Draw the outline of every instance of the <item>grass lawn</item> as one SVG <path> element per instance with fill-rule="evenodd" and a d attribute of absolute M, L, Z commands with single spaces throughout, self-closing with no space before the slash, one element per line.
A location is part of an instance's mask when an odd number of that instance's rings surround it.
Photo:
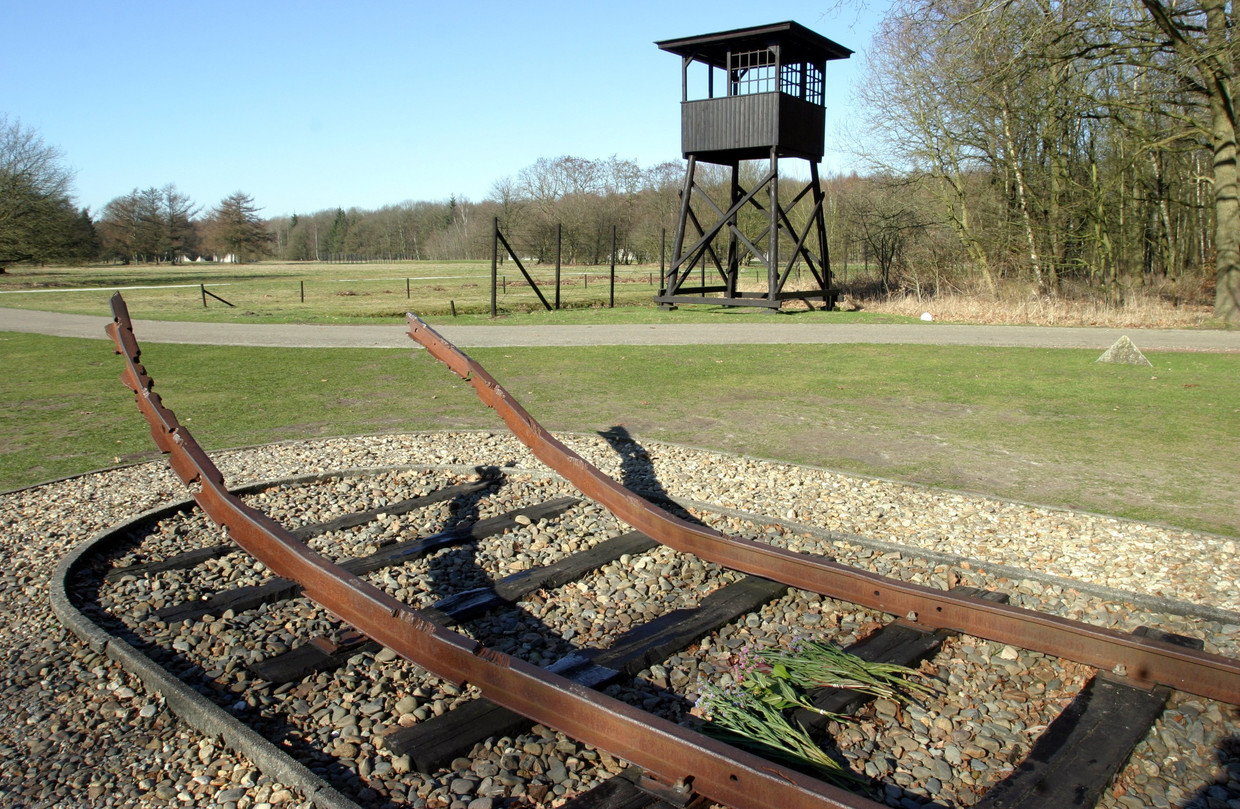
<path fill-rule="evenodd" d="M 498 320 L 490 319 L 490 262 L 400 262 L 385 264 L 190 264 L 171 266 L 19 267 L 0 277 L 0 307 L 26 308 L 77 314 L 107 314 L 111 292 L 121 288 L 134 319 L 263 323 L 367 323 L 400 321 L 406 311 L 414 311 L 431 321 L 479 325 L 520 321 L 524 324 L 690 323 L 740 319 L 779 322 L 912 322 L 913 317 L 868 313 L 785 311 L 776 314 L 760 308 L 687 307 L 673 312 L 659 310 L 652 302 L 660 281 L 658 266 L 620 266 L 616 267 L 615 308 L 611 308 L 609 266 L 562 267 L 560 311 L 548 312 L 511 262 L 499 269 Z M 550 304 L 555 304 L 554 267 L 534 266 L 527 268 Z M 200 284 L 233 306 L 208 296 L 204 307 Z"/>
<path fill-rule="evenodd" d="M 490 263 L 485 261 L 346 264 L 297 263 L 148 265 L 44 268 L 22 267 L 0 278 L 0 305 L 84 314 L 105 311 L 111 291 L 122 288 L 135 318 L 177 320 L 338 323 L 369 322 L 398 318 L 411 309 L 425 315 L 490 315 Z M 609 266 L 561 268 L 561 307 L 568 308 L 606 307 L 611 301 Z M 659 282 L 659 267 L 622 267 L 617 267 L 615 300 L 618 305 L 650 304 Z M 497 309 L 510 313 L 544 308 L 515 265 L 508 263 L 498 271 Z M 527 267 L 546 299 L 554 306 L 554 268 Z M 226 302 L 207 296 L 205 307 L 200 285 Z"/>
<path fill-rule="evenodd" d="M 662 440 L 1034 502 L 1153 520 L 1240 537 L 1240 356 L 1152 352 L 1153 368 L 1095 364 L 1097 351 L 902 346 L 828 345 L 824 346 L 628 347 L 474 349 L 470 352 L 549 429 L 590 433 L 621 423 L 639 440 Z M 425 354 L 404 349 L 284 349 L 149 345 L 142 357 L 167 403 L 207 449 L 319 436 L 431 429 L 503 428 L 462 382 Z M 0 332 L 0 352 L 6 372 L 0 380 L 0 490 L 155 455 L 146 427 L 119 379 L 121 364 L 106 340 L 80 340 Z"/>

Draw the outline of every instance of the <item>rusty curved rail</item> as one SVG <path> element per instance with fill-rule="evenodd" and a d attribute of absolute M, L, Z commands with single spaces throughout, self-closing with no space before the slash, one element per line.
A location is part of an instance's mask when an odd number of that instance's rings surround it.
<path fill-rule="evenodd" d="M 511 430 L 536 457 L 622 521 L 673 548 L 733 569 L 900 616 L 930 628 L 946 628 L 1124 674 L 1140 683 L 1159 684 L 1233 704 L 1240 704 L 1240 661 L 1037 612 L 883 577 L 829 560 L 723 534 L 682 520 L 632 493 L 592 465 L 545 430 L 482 367 L 410 312 L 407 317 L 410 337 L 474 388 L 481 401 L 495 410 Z"/>
<path fill-rule="evenodd" d="M 114 321 L 105 328 L 126 363 L 122 378 L 150 426 L 152 438 L 208 516 L 227 531 L 232 539 L 278 575 L 299 581 L 306 596 L 367 635 L 437 675 L 459 684 L 472 683 L 491 701 L 637 765 L 671 783 L 684 784 L 698 794 L 736 809 L 828 809 L 880 809 L 882 805 L 704 736 L 513 657 L 485 647 L 457 633 L 431 623 L 423 614 L 310 550 L 269 516 L 246 505 L 226 489 L 221 472 L 153 390 L 153 381 L 139 362 L 140 352 L 125 303 L 118 292 L 111 298 Z"/>

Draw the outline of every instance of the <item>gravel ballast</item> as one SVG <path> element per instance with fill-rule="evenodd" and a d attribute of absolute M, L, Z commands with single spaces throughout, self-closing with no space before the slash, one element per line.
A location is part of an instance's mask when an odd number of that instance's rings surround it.
<path fill-rule="evenodd" d="M 567 435 L 566 442 L 596 465 L 636 489 L 671 496 L 718 530 L 822 554 L 883 574 L 942 588 L 959 584 L 1006 590 L 1016 604 L 1125 630 L 1145 623 L 1205 640 L 1207 650 L 1240 657 L 1240 556 L 1234 539 L 672 446 Z M 163 461 L 97 473 L 0 495 L 1 540 L 7 561 L 0 585 L 3 696 L 12 718 L 0 729 L 0 798 L 12 806 L 310 806 L 312 796 L 187 725 L 125 668 L 63 629 L 48 607 L 49 580 L 60 559 L 88 538 L 139 513 L 187 495 Z M 160 626 L 153 609 L 225 585 L 256 584 L 264 573 L 239 551 L 189 572 L 125 579 L 98 589 L 103 609 L 142 603 L 123 629 L 178 658 L 192 673 L 235 688 L 236 701 L 224 706 L 273 741 L 295 740 L 313 770 L 360 804 L 476 808 L 558 803 L 619 768 L 619 762 L 542 727 L 518 737 L 491 740 L 437 775 L 419 776 L 380 743 L 385 732 L 423 720 L 473 696 L 383 651 L 358 655 L 348 666 L 285 689 L 246 692 L 243 662 L 280 651 L 312 632 L 339 633 L 326 614 L 304 599 L 204 622 Z M 876 703 L 834 735 L 854 770 L 882 780 L 890 805 L 969 805 L 1028 751 L 1029 743 L 1089 676 L 1090 670 L 972 638 L 957 638 L 931 662 L 949 686 L 913 711 Z M 217 453 L 213 457 L 233 488 L 253 481 L 353 470 L 383 470 L 252 495 L 248 501 L 293 527 L 380 505 L 396 490 L 404 497 L 469 479 L 477 464 L 502 467 L 507 480 L 498 495 L 386 519 L 310 541 L 332 557 L 354 556 L 384 542 L 573 492 L 509 435 L 473 432 L 416 434 L 308 441 Z M 478 621 L 461 630 L 499 648 L 545 665 L 575 645 L 606 645 L 633 622 L 690 604 L 736 576 L 662 548 L 609 565 L 558 592 L 521 601 L 517 614 Z M 1237 708 L 1176 693 L 1171 706 L 1101 805 L 1240 807 Z M 883 616 L 796 590 L 608 693 L 685 722 L 700 682 L 725 682 L 738 648 L 786 643 L 787 629 L 846 642 L 872 629 Z M 450 552 L 371 575 L 371 582 L 417 606 L 533 564 L 543 564 L 626 530 L 602 509 L 587 502 L 563 516 L 478 542 L 468 554 Z M 196 513 L 158 523 L 137 555 L 170 554 L 219 540 L 221 533 Z M 269 716 L 292 717 L 277 729 Z"/>

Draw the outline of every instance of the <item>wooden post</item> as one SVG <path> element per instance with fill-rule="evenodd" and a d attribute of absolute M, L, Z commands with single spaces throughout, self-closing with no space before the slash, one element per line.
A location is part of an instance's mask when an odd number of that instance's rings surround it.
<path fill-rule="evenodd" d="M 407 299 L 410 299 L 411 295 L 410 279 L 407 276 L 406 281 L 406 295 Z"/>
<path fill-rule="evenodd" d="M 304 280 L 299 282 L 300 284 L 300 302 L 304 304 L 305 300 L 304 287 Z"/>
<path fill-rule="evenodd" d="M 609 290 L 609 308 L 614 308 L 615 296 L 615 275 L 616 253 L 616 225 L 613 224 L 611 231 L 611 250 L 610 267 Z"/>
<path fill-rule="evenodd" d="M 200 284 L 200 288 L 202 296 L 202 302 L 203 308 L 207 308 L 207 302 L 206 295 L 205 284 Z"/>
<path fill-rule="evenodd" d="M 498 248 L 499 238 L 498 217 L 494 217 L 493 222 L 493 245 L 491 267 L 491 289 L 490 316 L 493 320 L 497 315 L 497 280 Z"/>
<path fill-rule="evenodd" d="M 555 309 L 560 310 L 561 269 L 562 228 L 562 223 L 557 223 L 556 232 L 555 284 Z"/>
<path fill-rule="evenodd" d="M 666 236 L 667 234 L 665 226 L 661 231 L 660 260 L 660 273 L 662 277 L 665 270 L 666 244 Z"/>
<path fill-rule="evenodd" d="M 767 287 L 767 299 L 770 304 L 777 301 L 776 292 L 777 292 L 780 256 L 779 246 L 780 230 L 781 225 L 779 217 L 781 213 L 779 194 L 778 159 L 778 149 L 772 146 L 770 161 L 772 178 L 770 182 L 770 232 L 768 250 Z"/>

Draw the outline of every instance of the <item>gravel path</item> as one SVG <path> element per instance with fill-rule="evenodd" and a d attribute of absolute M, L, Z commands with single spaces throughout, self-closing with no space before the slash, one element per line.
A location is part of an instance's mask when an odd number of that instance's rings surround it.
<path fill-rule="evenodd" d="M 1234 539 L 940 491 L 667 445 L 610 444 L 595 435 L 565 437 L 587 459 L 632 486 L 711 506 L 695 513 L 728 533 L 766 538 L 934 587 L 960 583 L 1004 589 L 1019 604 L 1127 630 L 1144 623 L 1205 639 L 1208 649 L 1240 657 L 1240 552 Z M 307 799 L 183 723 L 118 665 L 88 649 L 59 625 L 47 606 L 48 578 L 70 548 L 133 514 L 185 496 L 184 489 L 162 462 L 96 473 L 0 496 L 0 550 L 8 561 L 0 578 L 1 695 L 11 709 L 0 729 L 0 802 L 16 806 L 188 806 L 233 809 L 307 806 Z M 287 731 L 324 740 L 363 805 L 491 809 L 505 805 L 484 790 L 552 805 L 617 763 L 545 730 L 498 741 L 433 778 L 399 778 L 409 763 L 384 754 L 373 738 L 389 725 L 418 721 L 465 696 L 410 666 L 397 675 L 375 672 L 383 656 L 361 656 L 340 673 L 270 698 L 301 701 L 312 723 Z M 966 805 L 1028 747 L 1028 739 L 1082 683 L 1087 670 L 1051 668 L 1042 657 L 967 638 L 952 643 L 939 659 L 956 670 L 999 672 L 956 682 L 924 709 L 899 711 L 881 701 L 836 736 L 854 767 L 889 784 L 883 798 L 893 806 Z M 514 480 L 510 497 L 537 502 L 564 490 L 511 436 L 486 433 L 431 433 L 300 442 L 218 453 L 214 457 L 230 484 L 348 469 L 498 465 Z M 1173 704 L 1102 806 L 1240 807 L 1239 718 L 1235 707 L 1176 694 Z M 614 600 L 638 597 L 660 612 L 692 598 L 714 572 L 661 549 L 609 571 L 558 599 L 522 602 L 532 626 L 555 627 L 554 638 L 522 626 L 479 626 L 535 660 L 554 658 L 558 641 L 597 642 L 624 628 L 620 615 L 585 615 L 599 593 Z M 792 621 L 808 634 L 825 627 L 844 639 L 865 632 L 876 616 L 795 591 L 687 653 L 655 666 L 615 696 L 675 713 L 703 679 L 722 681 L 738 648 L 779 642 L 780 627 Z M 482 571 L 494 575 L 571 551 L 575 537 L 619 531 L 610 517 L 591 505 L 570 518 L 480 545 L 475 559 L 448 580 L 465 587 Z M 274 494 L 257 504 L 292 522 L 311 522 L 380 498 L 389 487 L 431 485 L 449 473 L 429 471 L 375 478 L 378 483 L 325 485 L 308 495 Z M 246 642 L 247 635 L 226 619 L 171 631 L 144 624 L 184 651 Z M 435 570 L 412 565 L 374 579 L 391 592 L 415 599 Z M 263 614 L 262 620 L 301 628 L 331 625 L 303 600 Z M 170 549 L 213 540 L 217 533 L 199 519 L 199 528 L 174 528 L 156 538 Z M 245 581 L 253 569 L 228 558 L 212 569 L 225 580 Z M 424 530 L 427 526 L 386 521 L 372 529 L 382 534 Z M 334 552 L 353 553 L 378 537 L 364 534 Z M 263 653 L 290 639 L 263 637 Z M 898 748 L 911 752 L 898 763 L 887 754 Z M 479 501 L 480 517 L 500 505 Z M 685 699 L 662 705 L 669 691 Z M 147 593 L 152 602 L 175 595 Z M 637 585 L 621 581 L 636 570 Z"/>
<path fill-rule="evenodd" d="M 1127 334 L 1140 350 L 1240 352 L 1240 331 L 1086 328 L 1015 326 L 975 326 L 935 324 L 755 324 L 667 324 L 534 326 L 522 325 L 457 326 L 447 324 L 434 327 L 459 347 L 626 345 L 830 344 L 843 343 L 965 345 L 1001 347 L 1085 348 L 1103 351 Z M 409 348 L 412 344 L 403 325 L 323 326 L 319 325 L 206 323 L 136 320 L 135 329 L 145 343 L 172 343 L 293 347 Z M 0 308 L 0 330 L 100 339 L 110 318 L 6 308 Z"/>

